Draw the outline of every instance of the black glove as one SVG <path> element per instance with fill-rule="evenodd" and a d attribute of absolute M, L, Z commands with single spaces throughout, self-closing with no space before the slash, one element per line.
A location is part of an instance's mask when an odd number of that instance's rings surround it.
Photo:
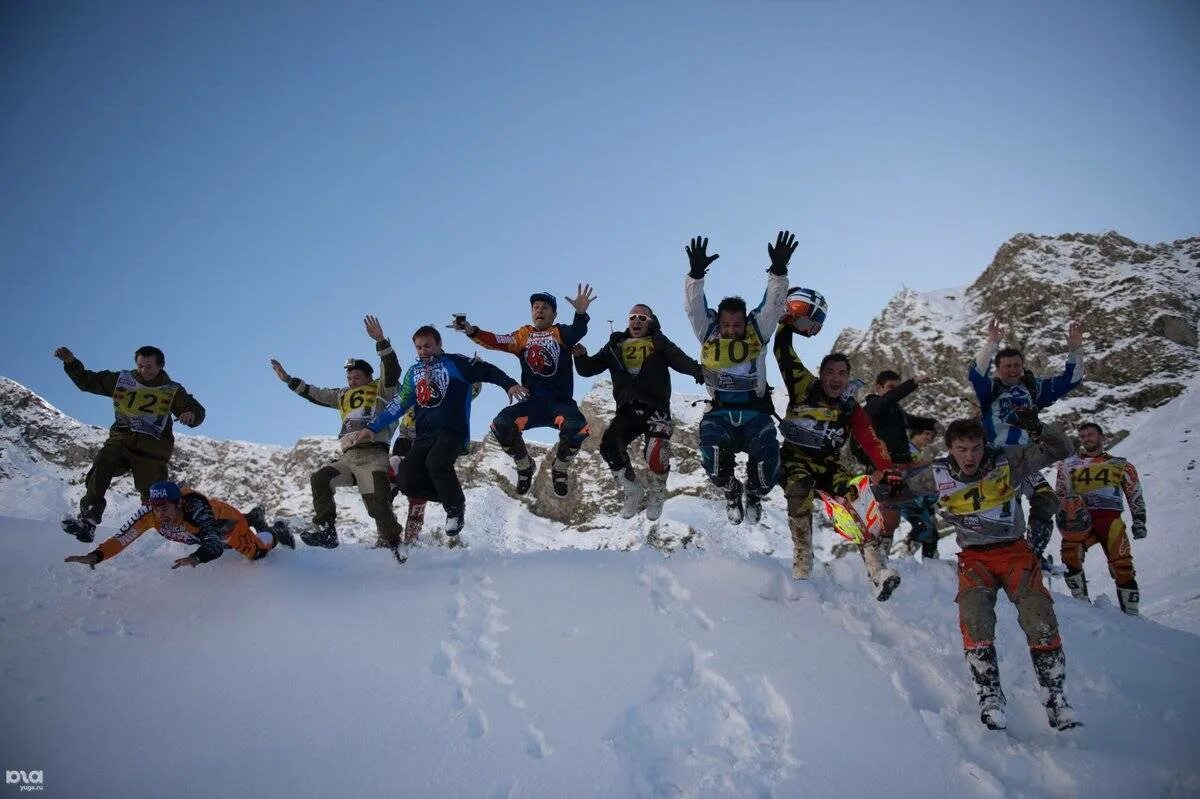
<path fill-rule="evenodd" d="M 771 265 L 767 271 L 775 275 L 786 275 L 789 261 L 797 246 L 795 236 L 788 231 L 779 231 L 774 245 L 768 244 L 768 249 Z"/>
<path fill-rule="evenodd" d="M 905 478 L 904 474 L 900 469 L 894 468 L 889 468 L 878 473 L 877 483 L 886 493 L 890 497 L 895 497 L 900 495 L 905 486 Z"/>
<path fill-rule="evenodd" d="M 719 254 L 707 255 L 706 250 L 708 243 L 708 239 L 703 237 L 696 237 L 691 239 L 689 246 L 684 248 L 689 260 L 689 276 L 695 279 L 703 279 L 710 265 L 719 258 Z"/>
<path fill-rule="evenodd" d="M 1132 535 L 1134 539 L 1143 539 L 1147 537 L 1147 529 L 1144 521 L 1135 520 L 1132 524 Z"/>
<path fill-rule="evenodd" d="M 1027 534 L 1028 541 L 1035 554 L 1040 558 L 1049 542 L 1053 527 L 1052 520 L 1030 516 Z"/>
<path fill-rule="evenodd" d="M 1016 408 L 1010 412 L 1006 421 L 1011 425 L 1025 430 L 1034 436 L 1039 436 L 1043 432 L 1044 426 L 1038 417 L 1039 409 L 1035 406 L 1025 406 Z"/>

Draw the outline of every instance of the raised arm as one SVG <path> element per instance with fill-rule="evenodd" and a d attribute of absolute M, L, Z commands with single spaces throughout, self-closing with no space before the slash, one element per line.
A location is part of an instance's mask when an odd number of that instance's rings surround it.
<path fill-rule="evenodd" d="M 774 245 L 769 243 L 767 248 L 770 262 L 767 285 L 762 302 L 749 315 L 755 318 L 761 331 L 768 335 L 782 319 L 786 311 L 788 284 L 788 263 L 797 246 L 795 236 L 788 231 L 779 231 Z"/>
<path fill-rule="evenodd" d="M 402 375 L 402 370 L 395 352 L 389 341 L 385 336 L 380 322 L 374 315 L 367 315 L 364 319 L 364 325 L 367 333 L 375 342 L 376 351 L 381 363 L 381 385 L 386 388 L 392 388 L 398 384 Z"/>
<path fill-rule="evenodd" d="M 805 366 L 793 347 L 793 328 L 785 323 L 779 323 L 774 335 L 773 351 L 789 396 L 789 403 L 795 403 L 802 398 L 817 379 Z"/>
<path fill-rule="evenodd" d="M 990 373 L 992 361 L 998 351 L 1003 331 L 997 319 L 989 320 L 986 338 L 974 361 L 968 366 L 968 378 L 980 407 L 985 408 L 991 401 L 991 384 Z"/>
<path fill-rule="evenodd" d="M 322 407 L 338 407 L 338 400 L 341 393 L 341 389 L 327 388 L 319 388 L 308 384 L 299 378 L 290 376 L 279 361 L 272 357 L 270 363 L 277 377 L 288 386 L 290 390 L 311 402 Z"/>
<path fill-rule="evenodd" d="M 704 292 L 704 281 L 707 270 L 720 256 L 717 254 L 707 255 L 708 238 L 704 237 L 694 237 L 684 249 L 689 261 L 689 272 L 685 282 L 685 310 L 698 341 L 704 342 L 710 326 L 715 318 L 715 312 L 708 308 Z"/>
<path fill-rule="evenodd" d="M 576 297 L 566 297 L 567 302 L 573 307 L 575 311 L 572 323 L 568 325 L 559 325 L 564 347 L 570 348 L 580 341 L 587 335 L 589 318 L 587 311 L 591 303 L 599 297 L 593 294 L 592 287 L 588 284 L 579 284 Z"/>
<path fill-rule="evenodd" d="M 1038 394 L 1036 401 L 1039 407 L 1045 408 L 1064 396 L 1082 382 L 1084 369 L 1082 352 L 1083 334 L 1083 325 L 1078 322 L 1072 322 L 1069 327 L 1067 339 L 1068 353 L 1063 372 L 1054 378 L 1043 379 L 1038 382 Z"/>
<path fill-rule="evenodd" d="M 104 371 L 94 372 L 86 369 L 68 347 L 58 347 L 53 354 L 63 362 L 65 372 L 72 381 L 81 391 L 111 397 L 115 389 L 119 373 L 112 371 Z"/>

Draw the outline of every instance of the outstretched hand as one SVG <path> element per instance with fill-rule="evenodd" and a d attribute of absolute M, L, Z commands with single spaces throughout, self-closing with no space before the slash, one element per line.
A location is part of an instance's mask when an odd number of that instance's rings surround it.
<path fill-rule="evenodd" d="M 193 427 L 195 426 L 196 415 L 194 411 L 189 410 L 182 413 L 178 416 L 179 421 L 186 426 Z"/>
<path fill-rule="evenodd" d="M 85 555 L 69 556 L 64 559 L 64 563 L 80 563 L 89 566 L 93 571 L 98 560 L 95 553 L 89 553 Z"/>
<path fill-rule="evenodd" d="M 378 342 L 384 339 L 384 334 L 383 329 L 377 317 L 370 315 L 364 316 L 364 324 L 368 335 L 374 340 Z"/>
<path fill-rule="evenodd" d="M 773 245 L 769 243 L 767 248 L 771 263 L 768 271 L 776 275 L 786 275 L 789 261 L 797 246 L 795 236 L 785 229 L 778 233 L 776 241 Z"/>
<path fill-rule="evenodd" d="M 171 568 L 173 570 L 177 569 L 183 566 L 189 566 L 194 567 L 198 565 L 199 561 L 195 555 L 189 555 L 175 560 Z"/>
<path fill-rule="evenodd" d="M 1003 337 L 1003 330 L 1001 325 L 997 319 L 993 318 L 989 322 L 987 330 L 987 341 L 993 346 L 998 346 Z"/>
<path fill-rule="evenodd" d="M 290 375 L 285 370 L 281 363 L 277 359 L 270 359 L 270 363 L 276 375 L 281 381 L 286 382 L 290 380 Z"/>
<path fill-rule="evenodd" d="M 1084 327 L 1082 323 L 1078 321 L 1073 321 L 1068 325 L 1067 340 L 1067 345 L 1069 350 L 1077 350 L 1082 347 L 1084 335 Z"/>
<path fill-rule="evenodd" d="M 65 363 L 69 363 L 76 360 L 76 358 L 72 351 L 65 346 L 61 347 L 57 347 L 53 355 Z"/>
<path fill-rule="evenodd" d="M 703 279 L 710 265 L 719 258 L 719 254 L 707 255 L 708 237 L 695 237 L 690 240 L 690 244 L 684 248 L 689 260 L 689 276 L 695 279 Z"/>
<path fill-rule="evenodd" d="M 592 287 L 588 284 L 578 284 L 577 295 L 573 298 L 567 296 L 566 301 L 574 308 L 577 313 L 585 314 L 590 304 L 598 297 L 593 292 Z"/>
<path fill-rule="evenodd" d="M 529 397 L 530 393 L 528 389 L 522 385 L 518 384 L 508 388 L 507 393 L 511 401 L 520 401 Z"/>

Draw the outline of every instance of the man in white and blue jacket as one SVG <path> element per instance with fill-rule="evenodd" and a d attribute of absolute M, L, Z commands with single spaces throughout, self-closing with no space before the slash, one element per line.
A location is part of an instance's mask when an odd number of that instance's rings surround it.
<path fill-rule="evenodd" d="M 1084 330 L 1082 323 L 1070 322 L 1067 334 L 1068 352 L 1063 372 L 1055 377 L 1037 377 L 1025 367 L 1023 355 L 1016 347 L 999 348 L 1003 333 L 998 321 L 994 319 L 989 323 L 987 340 L 968 369 L 968 377 L 979 403 L 982 424 L 987 436 L 987 444 L 992 447 L 1023 446 L 1029 443 L 1029 432 L 1014 424 L 1016 411 L 1023 408 L 1045 409 L 1063 397 L 1083 381 L 1082 347 Z M 1051 486 L 1037 473 L 1033 473 L 1021 488 L 1021 493 L 1030 499 L 1030 542 L 1039 557 L 1049 540 L 1053 527 L 1053 517 L 1058 512 L 1059 501 Z M 994 362 L 996 369 L 995 377 L 989 375 Z"/>
<path fill-rule="evenodd" d="M 1000 349 L 1002 330 L 997 320 L 991 320 L 988 330 L 988 337 L 976 358 L 969 366 L 968 377 L 979 403 L 982 423 L 991 446 L 1025 445 L 1029 441 L 1027 432 L 1012 424 L 1012 413 L 1016 408 L 1033 406 L 1043 410 L 1063 397 L 1082 382 L 1084 369 L 1082 356 L 1083 326 L 1078 321 L 1070 324 L 1067 337 L 1068 353 L 1063 372 L 1055 377 L 1037 377 L 1025 367 L 1022 351 L 1011 347 Z M 995 377 L 990 374 L 993 362 L 996 368 Z"/>

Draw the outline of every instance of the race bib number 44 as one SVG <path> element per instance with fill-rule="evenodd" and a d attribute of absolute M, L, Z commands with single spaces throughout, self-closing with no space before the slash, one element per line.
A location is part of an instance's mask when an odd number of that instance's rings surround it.
<path fill-rule="evenodd" d="M 1077 493 L 1088 493 L 1105 488 L 1118 487 L 1122 484 L 1122 470 L 1110 463 L 1094 464 L 1072 469 L 1070 473 L 1071 484 Z"/>

